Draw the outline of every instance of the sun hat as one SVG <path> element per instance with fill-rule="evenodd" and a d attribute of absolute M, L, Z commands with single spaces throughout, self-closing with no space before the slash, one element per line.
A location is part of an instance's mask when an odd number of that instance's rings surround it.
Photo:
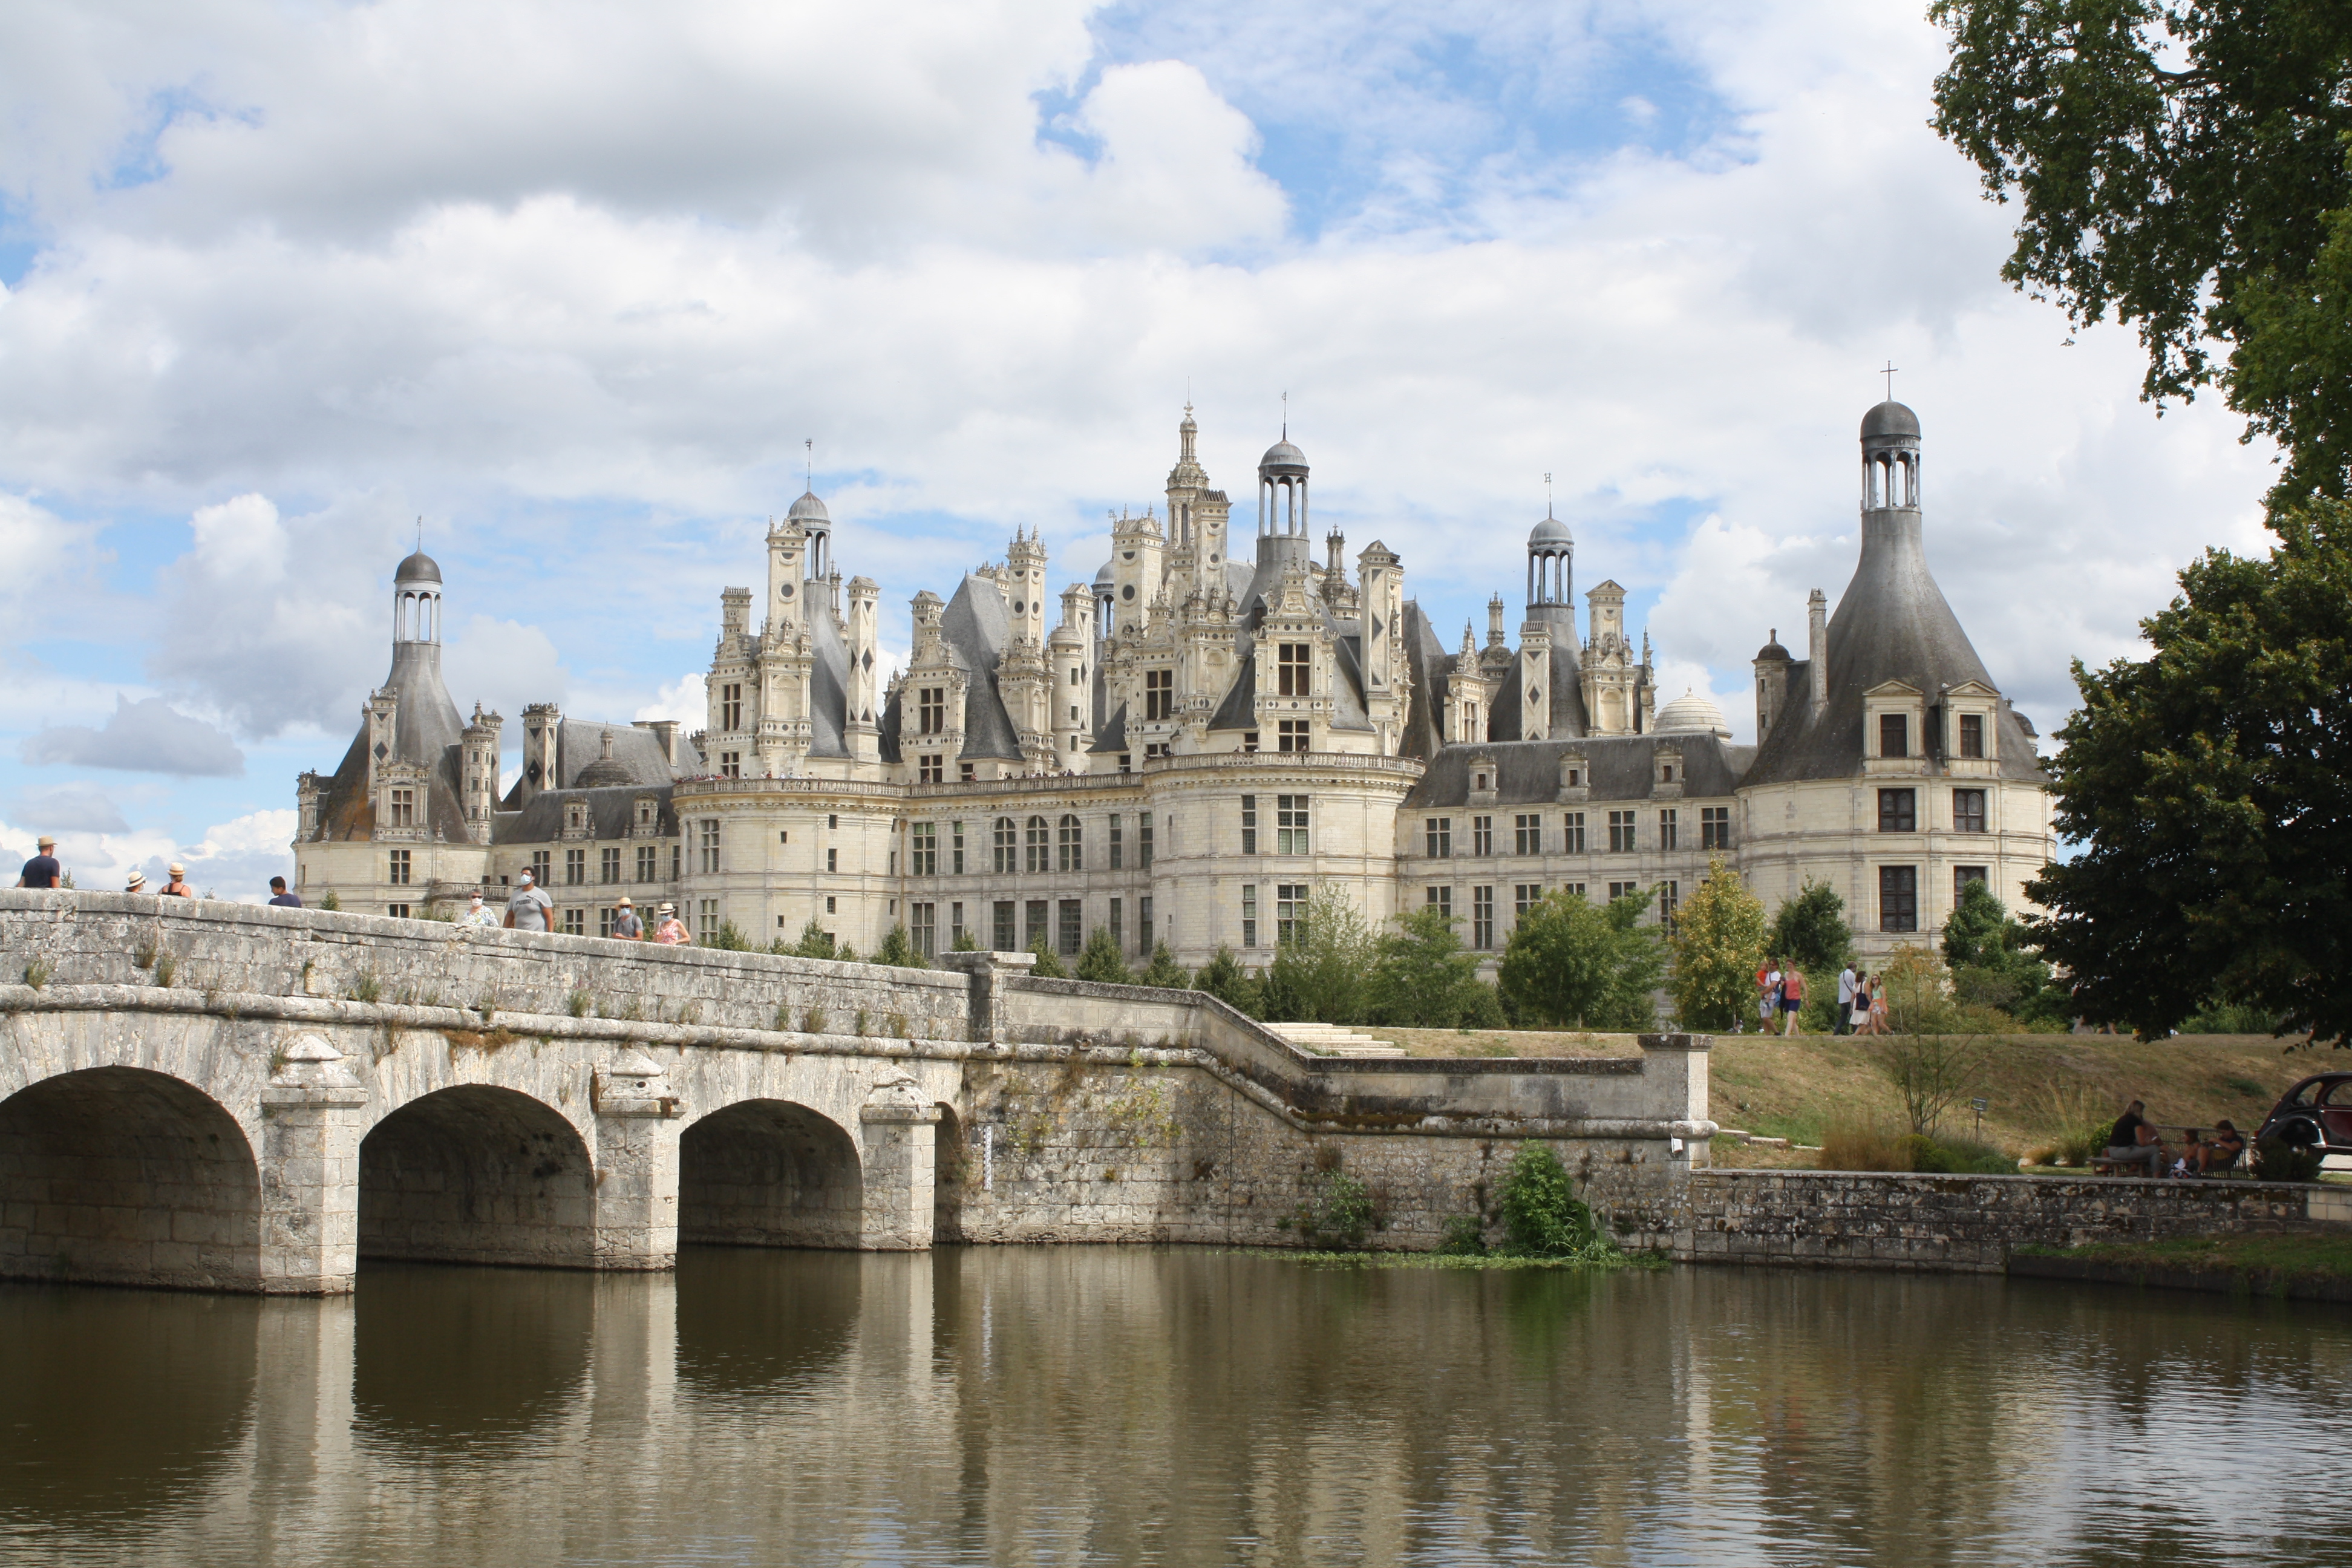
<path fill-rule="evenodd" d="M 184 866 L 179 863 L 172 863 L 168 868 L 169 874 L 174 878 L 182 877 L 184 872 Z"/>
<path fill-rule="evenodd" d="M 56 841 L 52 836 L 43 835 L 37 837 L 37 848 L 47 849 L 55 847 Z"/>
<path fill-rule="evenodd" d="M 674 913 L 674 905 L 666 902 L 659 905 L 657 909 L 657 914 L 667 916 Z"/>
<path fill-rule="evenodd" d="M 633 906 L 631 899 L 627 895 L 623 895 L 618 900 L 615 907 L 628 908 Z"/>
<path fill-rule="evenodd" d="M 134 870 L 130 873 L 125 891 L 137 891 L 144 886 L 146 879 L 142 871 Z"/>

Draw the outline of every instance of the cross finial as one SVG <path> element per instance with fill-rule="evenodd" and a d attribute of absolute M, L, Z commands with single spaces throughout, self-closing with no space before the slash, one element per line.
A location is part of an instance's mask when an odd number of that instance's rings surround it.
<path fill-rule="evenodd" d="M 1281 395 L 1283 406 L 1282 426 L 1282 438 L 1286 441 L 1286 414 L 1287 394 L 1286 389 Z"/>
<path fill-rule="evenodd" d="M 1549 521 L 1553 515 L 1552 488 L 1553 475 L 1548 471 L 1543 475 L 1547 489 L 1547 517 Z"/>
<path fill-rule="evenodd" d="M 1892 375 L 1896 373 L 1898 367 L 1894 367 L 1890 359 L 1881 373 L 1886 379 L 1886 401 L 1892 401 Z"/>
<path fill-rule="evenodd" d="M 813 494 L 813 438 L 804 438 L 804 489 Z"/>

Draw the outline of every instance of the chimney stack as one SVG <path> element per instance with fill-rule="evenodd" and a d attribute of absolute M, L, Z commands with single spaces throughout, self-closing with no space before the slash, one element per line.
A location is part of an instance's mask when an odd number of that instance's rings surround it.
<path fill-rule="evenodd" d="M 1827 650 L 1827 625 L 1828 612 L 1825 594 L 1818 588 L 1811 593 L 1809 604 L 1809 670 L 1812 705 L 1816 715 L 1825 709 L 1828 692 Z"/>

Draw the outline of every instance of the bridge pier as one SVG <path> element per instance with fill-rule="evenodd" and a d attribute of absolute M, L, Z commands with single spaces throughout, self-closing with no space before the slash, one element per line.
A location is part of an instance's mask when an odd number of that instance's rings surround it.
<path fill-rule="evenodd" d="M 666 1068 L 633 1049 L 594 1075 L 593 1098 L 597 1127 L 594 1259 L 599 1269 L 665 1270 L 675 1266 L 677 1247 L 681 1121 L 679 1099 L 669 1091 Z"/>
<path fill-rule="evenodd" d="M 263 1130 L 259 1267 L 261 1289 L 271 1294 L 341 1294 L 353 1289 L 358 1253 L 360 1147 L 366 1089 L 335 1048 L 319 1035 L 307 1033 L 282 1050 L 280 1066 L 261 1093 Z"/>
<path fill-rule="evenodd" d="M 900 1078 L 874 1088 L 859 1112 L 864 1173 L 863 1248 L 886 1251 L 927 1250 L 932 1246 L 935 1211 L 936 1150 L 933 1125 L 940 1119 L 938 1106 L 925 1099 L 911 1079 Z"/>

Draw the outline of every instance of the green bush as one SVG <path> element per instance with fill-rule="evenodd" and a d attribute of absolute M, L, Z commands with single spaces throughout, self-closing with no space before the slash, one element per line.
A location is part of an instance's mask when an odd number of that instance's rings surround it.
<path fill-rule="evenodd" d="M 744 934 L 732 921 L 724 921 L 704 946 L 710 949 L 739 952 L 750 951 L 751 945 Z"/>
<path fill-rule="evenodd" d="M 1487 1251 L 1482 1221 L 1475 1215 L 1454 1215 L 1445 1222 L 1442 1240 L 1436 1250 L 1442 1256 L 1476 1257 L 1486 1255 Z"/>
<path fill-rule="evenodd" d="M 1118 943 L 1105 926 L 1097 926 L 1091 933 L 1077 961 L 1074 976 L 1080 980 L 1098 983 L 1126 984 L 1133 983 L 1133 977 L 1123 959 Z"/>
<path fill-rule="evenodd" d="M 2276 1132 L 2258 1139 L 2253 1150 L 2253 1169 L 2258 1180 L 2306 1183 L 2317 1181 L 2324 1157 L 2319 1148 L 2289 1142 Z"/>
<path fill-rule="evenodd" d="M 887 932 L 877 951 L 875 963 L 898 967 L 925 968 L 929 967 L 916 951 L 904 925 L 894 924 Z"/>
<path fill-rule="evenodd" d="M 1332 1250 L 1354 1250 L 1361 1247 L 1368 1233 L 1378 1222 L 1377 1207 L 1369 1190 L 1361 1181 L 1338 1169 L 1321 1174 L 1312 1197 L 1299 1206 L 1293 1220 L 1303 1237 Z"/>
<path fill-rule="evenodd" d="M 1262 1002 L 1258 983 L 1243 969 L 1229 947 L 1221 944 L 1209 963 L 1194 975 L 1192 987 L 1213 996 L 1249 1016 L 1258 1016 Z"/>
<path fill-rule="evenodd" d="M 1592 1246 L 1597 1236 L 1589 1207 L 1574 1196 L 1572 1179 L 1549 1147 L 1528 1141 L 1521 1143 L 1501 1184 L 1497 1196 L 1504 1237 L 1501 1252 L 1520 1257 L 1568 1257 Z"/>
<path fill-rule="evenodd" d="M 2017 1161 L 1994 1147 L 1967 1139 L 1936 1139 L 1918 1134 L 1906 1135 L 1900 1142 L 1908 1161 L 1907 1169 L 1915 1173 L 2010 1174 L 2019 1171 Z"/>
<path fill-rule="evenodd" d="M 2278 1020 L 2266 1010 L 2252 1005 L 2217 1000 L 2208 1003 L 2197 1012 L 2183 1019 L 2178 1032 L 2186 1035 L 2271 1035 Z"/>
<path fill-rule="evenodd" d="M 1029 950 L 1036 956 L 1036 962 L 1031 972 L 1034 976 L 1045 978 L 1069 978 L 1068 970 L 1061 963 L 1046 937 L 1039 936 L 1031 945 Z"/>
<path fill-rule="evenodd" d="M 1139 984 L 1165 989 L 1189 989 L 1192 984 L 1192 975 L 1176 959 L 1165 941 L 1155 944 L 1150 963 L 1135 982 Z"/>

